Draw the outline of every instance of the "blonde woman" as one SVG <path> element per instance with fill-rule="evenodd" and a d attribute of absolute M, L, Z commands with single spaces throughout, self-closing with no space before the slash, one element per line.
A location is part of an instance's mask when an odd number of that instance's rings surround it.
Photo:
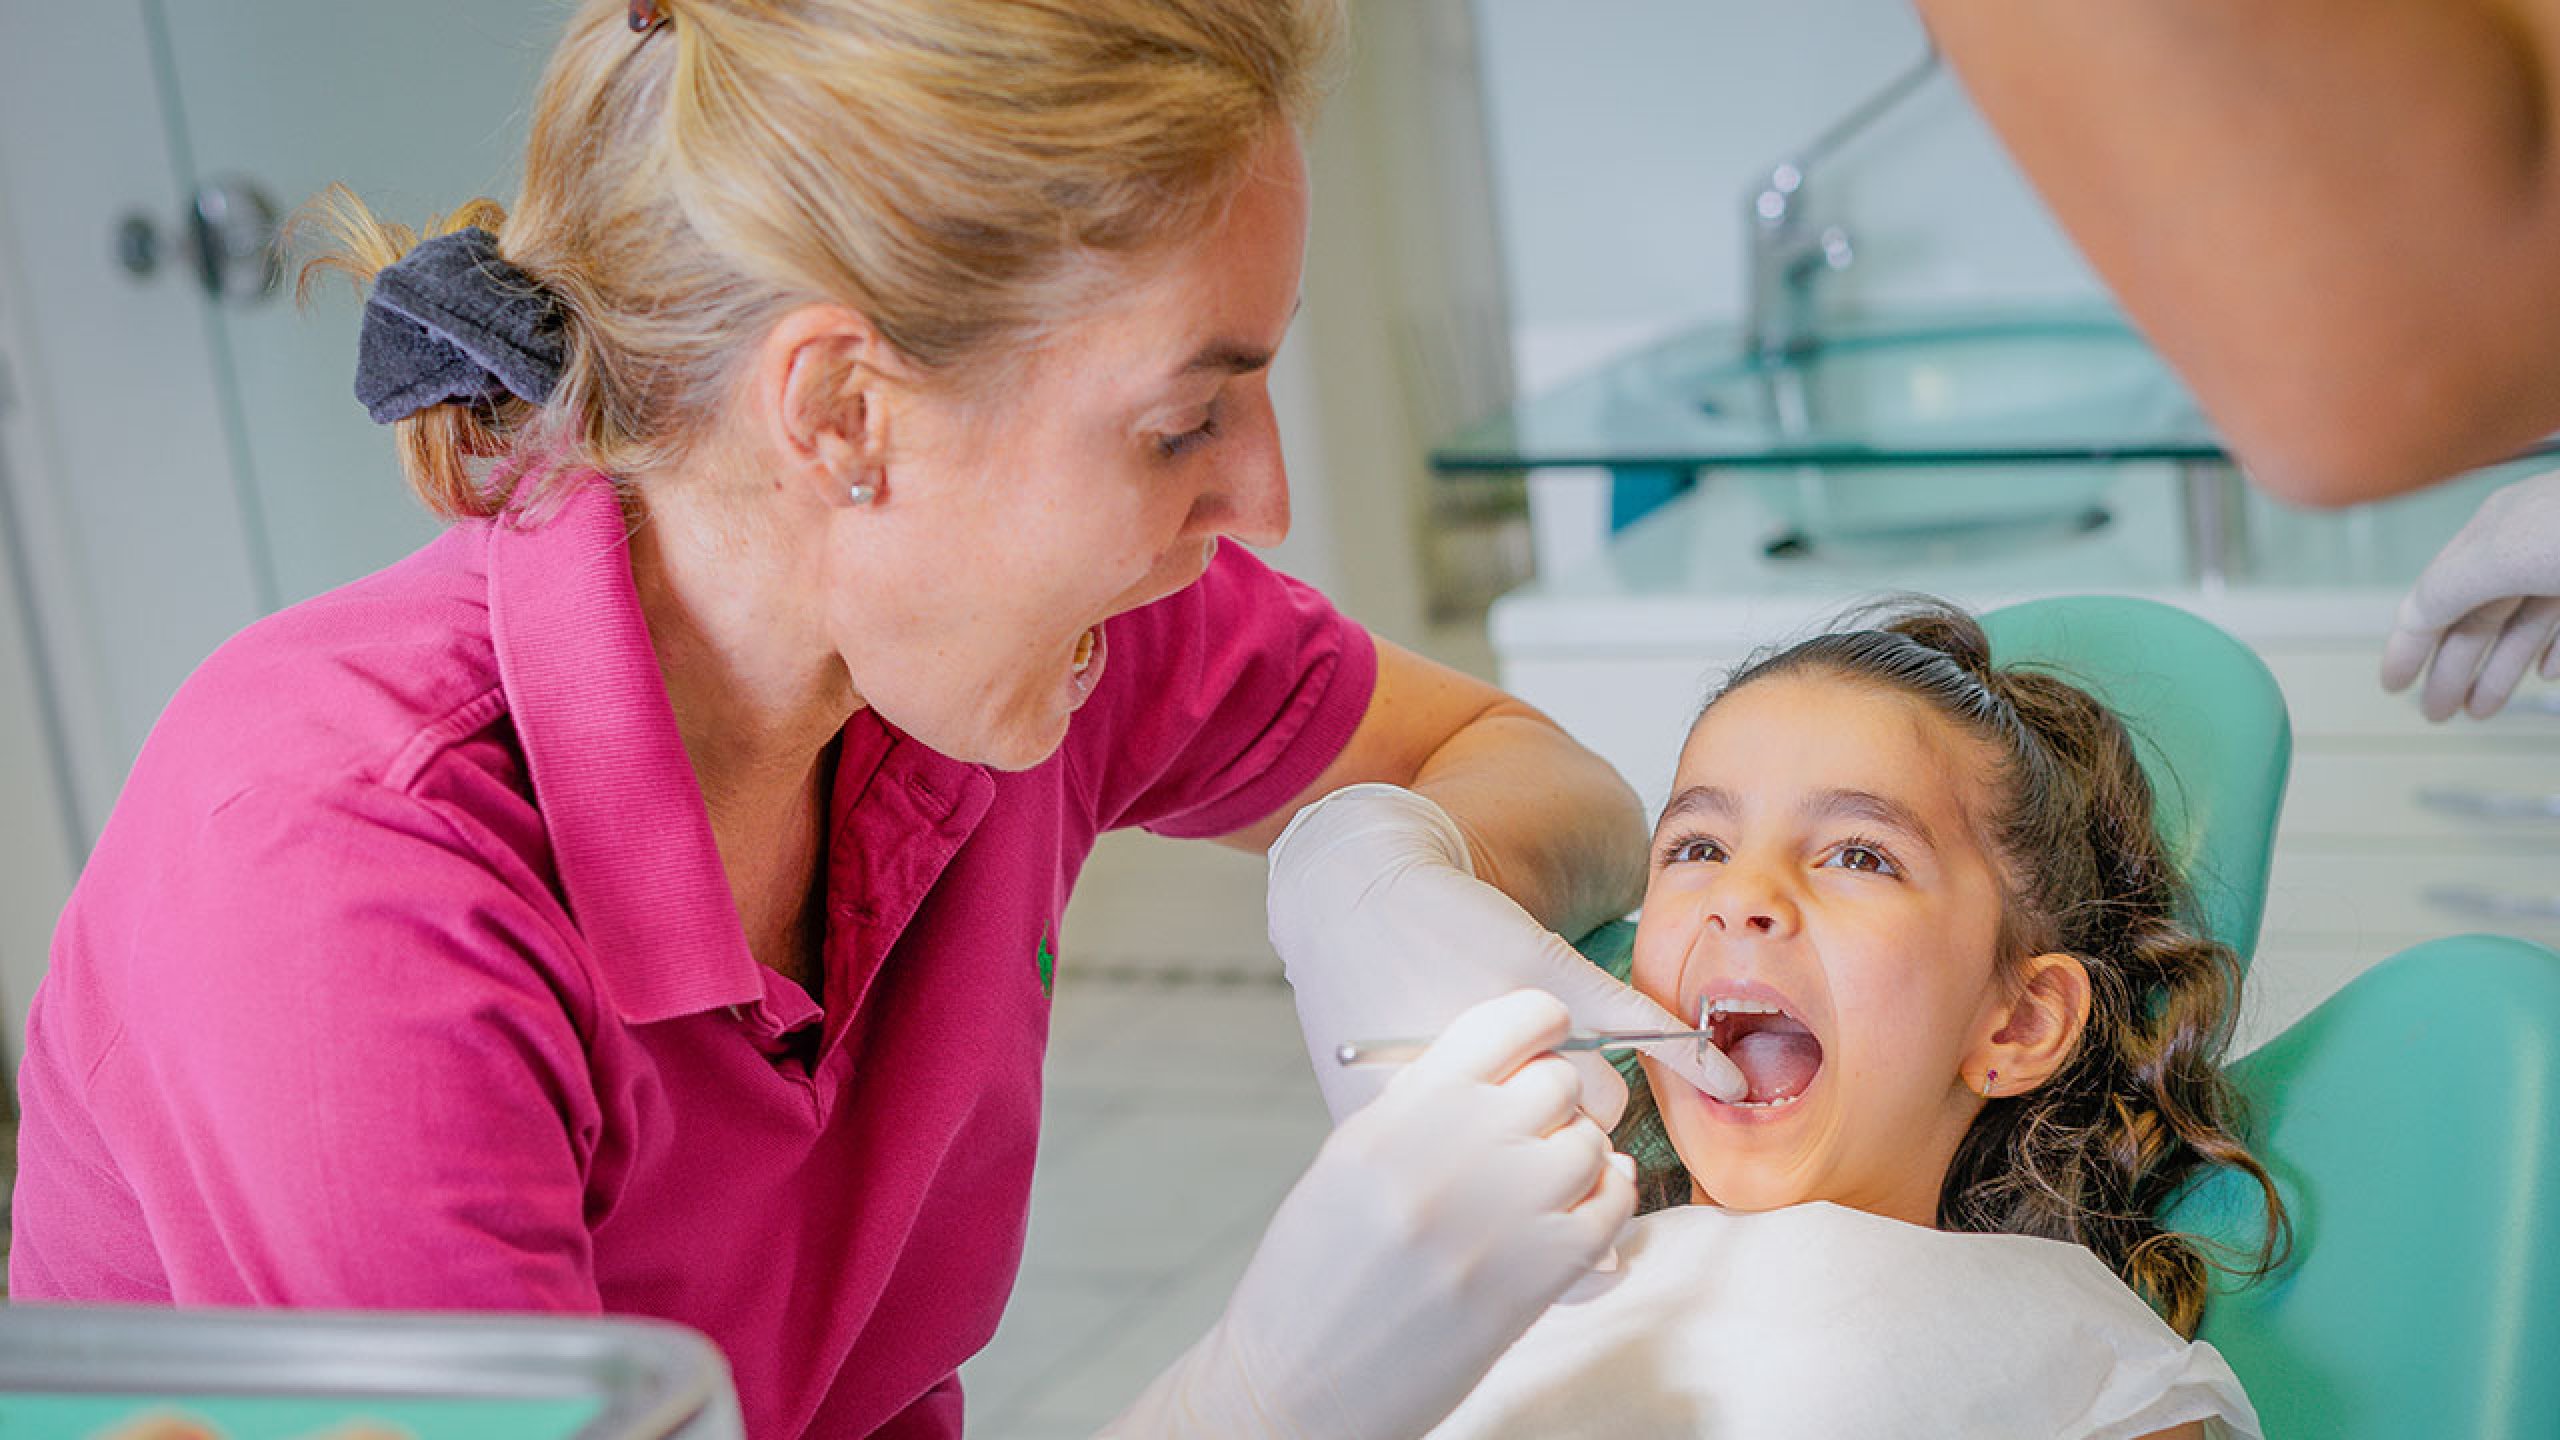
<path fill-rule="evenodd" d="M 1021 1254 L 1060 913 L 1097 832 L 1129 825 L 1261 851 L 1308 800 L 1361 780 L 1412 786 L 1459 820 L 1484 894 L 1570 932 L 1632 904 L 1643 883 L 1641 818 L 1623 784 L 1533 711 L 1371 636 L 1237 546 L 1280 539 L 1289 510 L 1266 374 L 1297 305 L 1307 199 L 1299 142 L 1335 18 L 1322 0 L 595 0 L 578 9 L 541 85 L 518 204 L 473 203 L 422 245 L 337 197 L 338 265 L 372 284 L 356 387 L 449 531 L 400 565 L 254 625 L 203 665 L 162 717 L 68 906 L 29 1029 L 11 1291 L 20 1300 L 632 1312 L 696 1325 L 725 1348 L 755 1437 L 958 1434 L 958 1365 L 992 1335 Z M 1471 1012 L 1359 1127 L 1337 1133 L 1282 1209 L 1224 1318 L 1121 1422 L 1125 1434 L 1396 1434 L 1426 1429 L 1614 1235 L 1633 1195 L 1599 1128 L 1624 1101 L 1542 1052 L 1568 1023 L 1565 1006 L 1527 995 Z M 1584 1023 L 1669 1024 L 1651 1002 L 1603 986 L 1577 1001 Z M 1532 945 L 1488 948 L 1485 964 L 1534 984 L 1562 960 Z"/>

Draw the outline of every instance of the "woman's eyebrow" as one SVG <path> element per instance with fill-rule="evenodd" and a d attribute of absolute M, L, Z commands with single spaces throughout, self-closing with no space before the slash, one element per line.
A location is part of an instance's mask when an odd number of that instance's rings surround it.
<path fill-rule="evenodd" d="M 1266 368 L 1274 357 L 1271 351 L 1236 342 L 1220 340 L 1211 342 L 1184 364 L 1177 373 L 1184 377 L 1205 372 L 1221 372 L 1229 374 L 1247 374 Z"/>
<path fill-rule="evenodd" d="M 1221 372 L 1229 374 L 1248 374 L 1267 368 L 1275 355 L 1273 349 L 1228 339 L 1217 339 L 1207 343 L 1176 371 L 1177 379 L 1205 372 Z M 1303 295 L 1292 306 L 1287 324 L 1292 324 L 1303 305 Z"/>

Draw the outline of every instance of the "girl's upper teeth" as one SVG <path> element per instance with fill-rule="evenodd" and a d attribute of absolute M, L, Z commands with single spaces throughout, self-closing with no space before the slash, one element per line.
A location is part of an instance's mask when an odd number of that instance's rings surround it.
<path fill-rule="evenodd" d="M 1784 1014 L 1783 1008 L 1773 1003 L 1729 997 L 1707 999 L 1701 1009 L 1701 1021 L 1726 1014 Z"/>

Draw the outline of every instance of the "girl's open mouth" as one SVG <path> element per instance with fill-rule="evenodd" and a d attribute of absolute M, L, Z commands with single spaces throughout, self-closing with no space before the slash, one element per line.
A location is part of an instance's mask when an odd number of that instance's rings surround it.
<path fill-rule="evenodd" d="M 1738 1100 L 1717 1102 L 1744 1109 L 1773 1109 L 1794 1103 L 1811 1086 L 1823 1063 L 1823 1046 L 1806 1025 L 1776 1002 L 1728 995 L 1705 998 L 1701 1005 L 1698 1027 L 1712 1031 L 1715 1044 L 1733 1061 L 1748 1083 L 1746 1093 Z"/>

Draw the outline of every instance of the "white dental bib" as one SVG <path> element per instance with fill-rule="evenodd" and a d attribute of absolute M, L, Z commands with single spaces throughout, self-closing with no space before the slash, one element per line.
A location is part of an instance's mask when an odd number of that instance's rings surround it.
<path fill-rule="evenodd" d="M 1432 1438 L 1697 1437 L 1701 1440 L 1815 1440 L 1819 1437 L 2126 1440 L 2203 1418 L 2207 1434 L 2258 1439 L 2263 1432 L 2235 1376 L 2211 1345 L 2183 1341 L 2087 1249 L 2023 1236 L 1943 1233 L 1824 1203 L 1750 1215 L 1689 1206 L 1638 1218 L 1620 1241 L 1618 1274 L 1593 1276 L 1542 1315 Z"/>

